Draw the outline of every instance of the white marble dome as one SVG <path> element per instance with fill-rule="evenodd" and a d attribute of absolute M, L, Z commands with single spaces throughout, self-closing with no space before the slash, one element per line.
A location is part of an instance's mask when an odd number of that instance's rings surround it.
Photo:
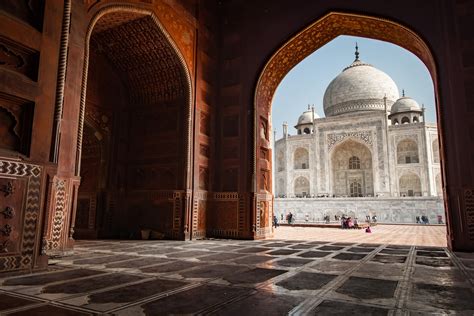
<path fill-rule="evenodd" d="M 312 124 L 313 120 L 313 111 L 310 109 L 302 113 L 298 119 L 298 121 L 297 125 L 310 124 Z M 314 114 L 314 119 L 320 118 L 319 117 L 315 112 Z"/>
<path fill-rule="evenodd" d="M 391 112 L 391 114 L 399 113 L 404 112 L 412 112 L 410 111 L 421 112 L 421 108 L 417 102 L 413 99 L 409 97 L 404 96 L 400 98 L 392 105 Z"/>
<path fill-rule="evenodd" d="M 357 58 L 352 64 L 346 68 L 335 78 L 331 82 L 326 89 L 323 102 L 326 117 L 361 111 L 385 110 L 384 99 L 385 95 L 387 99 L 387 110 L 390 110 L 392 105 L 399 97 L 398 87 L 392 79 L 385 73 L 369 64 L 364 63 Z"/>

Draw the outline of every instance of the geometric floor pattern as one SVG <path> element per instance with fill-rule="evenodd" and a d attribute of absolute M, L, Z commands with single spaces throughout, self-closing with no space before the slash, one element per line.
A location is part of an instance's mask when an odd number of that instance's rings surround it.
<path fill-rule="evenodd" d="M 243 315 L 377 315 L 474 314 L 474 255 L 470 253 L 453 253 L 445 248 L 437 247 L 319 241 L 283 240 L 245 241 L 241 240 L 208 240 L 192 241 L 77 241 L 74 255 L 51 260 L 48 271 L 33 274 L 0 278 L 0 315 L 158 315 L 181 314 Z"/>

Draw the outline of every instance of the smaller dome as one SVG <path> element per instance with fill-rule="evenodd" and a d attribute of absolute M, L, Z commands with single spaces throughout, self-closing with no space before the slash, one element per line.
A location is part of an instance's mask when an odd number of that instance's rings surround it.
<path fill-rule="evenodd" d="M 409 97 L 404 96 L 400 98 L 392 105 L 391 110 L 391 114 L 399 113 L 404 112 L 411 112 L 413 111 L 418 112 L 422 112 L 421 108 L 417 102 L 413 99 Z"/>
<path fill-rule="evenodd" d="M 313 111 L 310 109 L 306 111 L 301 114 L 298 120 L 298 121 L 297 125 L 310 124 L 312 124 L 313 120 Z M 314 111 L 314 119 L 320 118 L 319 117 Z"/>

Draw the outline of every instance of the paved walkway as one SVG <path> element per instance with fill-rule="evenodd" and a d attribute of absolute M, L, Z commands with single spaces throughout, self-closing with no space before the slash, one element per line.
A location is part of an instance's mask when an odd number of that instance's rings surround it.
<path fill-rule="evenodd" d="M 473 315 L 474 254 L 463 253 L 455 254 L 444 248 L 438 247 L 391 245 L 370 243 L 284 240 L 247 241 L 241 240 L 165 241 L 100 241 L 78 241 L 74 255 L 50 261 L 49 271 L 23 276 L 7 277 L 0 275 L 0 315 L 7 315 L 167 315 L 171 314 L 228 315 L 415 315 L 452 314 Z"/>
<path fill-rule="evenodd" d="M 281 226 L 275 229 L 274 238 L 278 239 L 301 240 L 317 240 L 335 242 L 372 243 L 389 244 L 431 246 L 442 247 L 447 247 L 447 237 L 446 226 L 430 225 L 379 225 L 371 227 L 373 233 L 367 233 L 362 229 L 358 230 L 354 229 L 326 228 L 310 227 L 296 227 Z"/>

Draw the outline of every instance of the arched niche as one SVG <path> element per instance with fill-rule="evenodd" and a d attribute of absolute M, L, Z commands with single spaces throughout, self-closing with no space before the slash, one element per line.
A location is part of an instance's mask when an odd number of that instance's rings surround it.
<path fill-rule="evenodd" d="M 402 175 L 399 179 L 399 190 L 400 196 L 404 197 L 421 196 L 422 196 L 422 190 L 420 177 L 416 174 L 412 172 L 410 172 Z"/>
<path fill-rule="evenodd" d="M 372 153 L 366 145 L 352 139 L 348 139 L 338 145 L 331 151 L 330 156 L 331 184 L 332 194 L 338 196 L 359 196 L 374 195 Z M 360 190 L 358 189 L 360 185 Z"/>
<path fill-rule="evenodd" d="M 397 162 L 398 164 L 402 164 L 419 163 L 419 156 L 418 145 L 416 141 L 412 139 L 404 139 L 400 141 L 399 141 L 397 145 Z"/>
<path fill-rule="evenodd" d="M 440 162 L 439 147 L 439 143 L 438 139 L 435 139 L 434 141 L 433 139 L 432 146 L 433 161 L 434 163 L 438 163 Z"/>
<path fill-rule="evenodd" d="M 303 176 L 299 176 L 301 177 L 297 177 L 294 181 L 294 193 L 296 197 L 305 197 L 310 195 L 310 184 L 309 179 Z"/>
<path fill-rule="evenodd" d="M 192 148 L 191 133 L 193 99 L 190 72 L 180 51 L 160 22 L 154 12 L 130 5 L 111 5 L 100 9 L 93 17 L 88 27 L 85 39 L 84 62 L 81 95 L 76 162 L 76 174 L 80 175 L 83 144 L 85 114 L 92 98 L 94 89 L 88 85 L 94 81 L 94 76 L 89 77 L 89 73 L 94 74 L 94 58 L 101 55 L 121 80 L 122 86 L 107 96 L 99 98 L 99 107 L 115 94 L 122 94 L 123 103 L 117 102 L 110 109 L 113 121 L 116 122 L 110 130 L 114 153 L 110 168 L 111 177 L 107 181 L 108 185 L 104 193 L 106 202 L 102 205 L 107 212 L 112 213 L 110 237 L 121 238 L 138 237 L 142 228 L 150 228 L 162 233 L 168 238 L 184 238 L 183 232 L 187 219 L 184 192 L 192 188 L 191 165 Z M 99 76 L 104 76 L 107 72 L 95 72 Z M 203 185 L 200 181 L 196 186 Z"/>
<path fill-rule="evenodd" d="M 300 147 L 295 150 L 293 155 L 294 169 L 309 169 L 309 153 L 307 149 L 303 148 Z"/>

